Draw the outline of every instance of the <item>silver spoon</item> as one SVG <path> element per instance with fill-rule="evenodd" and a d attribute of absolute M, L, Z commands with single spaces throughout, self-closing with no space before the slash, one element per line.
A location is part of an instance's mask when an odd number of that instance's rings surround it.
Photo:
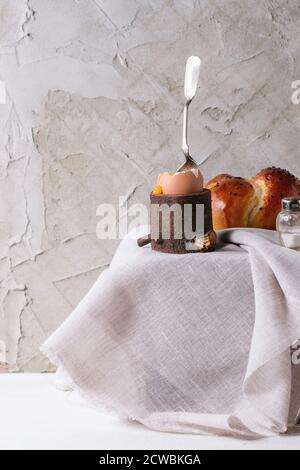
<path fill-rule="evenodd" d="M 186 170 L 197 169 L 201 165 L 208 159 L 210 155 L 203 158 L 199 165 L 194 160 L 189 153 L 189 147 L 187 143 L 188 108 L 191 102 L 195 96 L 197 88 L 199 76 L 201 61 L 197 56 L 191 56 L 187 59 L 186 66 L 185 76 L 184 91 L 186 101 L 184 109 L 183 118 L 183 126 L 182 149 L 186 159 L 185 163 L 178 168 L 177 172 L 188 171 Z M 143 237 L 142 237 L 137 240 L 137 244 L 141 247 L 151 243 L 151 234 L 149 234 Z"/>
<path fill-rule="evenodd" d="M 189 106 L 195 96 L 197 88 L 200 70 L 201 61 L 199 57 L 195 56 L 190 56 L 187 60 L 186 65 L 184 87 L 184 93 L 186 100 L 184 108 L 183 117 L 183 126 L 182 145 L 182 149 L 186 160 L 177 170 L 177 172 L 187 171 L 193 169 L 198 169 L 198 165 L 194 159 L 190 156 L 188 143 L 187 142 L 188 115 Z"/>

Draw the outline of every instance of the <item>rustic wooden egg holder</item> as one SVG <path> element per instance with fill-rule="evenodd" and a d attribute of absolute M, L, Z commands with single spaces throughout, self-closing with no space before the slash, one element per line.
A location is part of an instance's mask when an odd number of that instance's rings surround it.
<path fill-rule="evenodd" d="M 208 189 L 204 189 L 200 192 L 189 195 L 154 195 L 152 192 L 150 196 L 151 206 L 151 234 L 138 240 L 138 245 L 143 246 L 150 243 L 153 250 L 166 253 L 182 254 L 191 253 L 209 252 L 215 250 L 216 240 L 216 235 L 213 229 L 211 202 L 211 194 Z M 197 233 L 191 238 L 186 238 L 184 228 L 185 208 L 188 204 L 191 208 L 191 221 L 192 229 L 195 230 L 196 226 L 197 217 L 199 217 L 199 211 L 203 210 L 204 222 L 203 232 L 198 236 Z M 167 219 L 160 215 L 158 220 L 153 214 L 158 214 L 162 208 L 174 207 L 174 205 L 178 205 L 182 218 L 178 234 L 178 224 L 175 232 L 174 222 L 175 218 L 174 213 L 170 212 L 170 217 Z M 162 234 L 169 233 L 167 238 Z M 169 228 L 163 225 L 169 223 Z M 154 208 L 154 204 L 160 206 Z"/>

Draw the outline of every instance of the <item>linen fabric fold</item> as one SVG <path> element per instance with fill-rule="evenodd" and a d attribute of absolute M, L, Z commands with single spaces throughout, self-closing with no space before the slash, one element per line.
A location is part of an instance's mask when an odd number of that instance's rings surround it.
<path fill-rule="evenodd" d="M 110 266 L 99 278 L 72 314 L 47 340 L 42 349 L 68 379 L 70 386 L 92 405 L 112 410 L 122 417 L 135 420 L 155 430 L 207 434 L 246 435 L 254 437 L 269 436 L 285 432 L 289 424 L 296 424 L 300 407 L 300 365 L 292 363 L 290 348 L 300 337 L 300 253 L 278 245 L 276 232 L 252 229 L 229 229 L 218 232 L 218 248 L 215 252 L 178 255 L 153 252 L 149 246 L 140 248 L 136 244 L 135 234 L 129 234 L 121 243 Z"/>

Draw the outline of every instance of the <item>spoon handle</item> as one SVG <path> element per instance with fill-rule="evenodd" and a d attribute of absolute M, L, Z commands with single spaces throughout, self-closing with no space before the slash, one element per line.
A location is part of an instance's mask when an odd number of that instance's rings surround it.
<path fill-rule="evenodd" d="M 199 57 L 195 56 L 190 56 L 187 60 L 186 64 L 184 86 L 184 93 L 186 100 L 183 113 L 183 126 L 182 145 L 182 149 L 184 154 L 187 160 L 189 157 L 189 147 L 187 141 L 188 117 L 188 113 L 189 105 L 193 99 L 196 93 L 199 77 L 201 61 Z"/>
<path fill-rule="evenodd" d="M 187 142 L 187 138 L 188 120 L 188 114 L 189 102 L 186 102 L 183 112 L 183 126 L 182 145 L 182 149 L 184 154 L 187 159 L 189 155 L 189 147 Z"/>
<path fill-rule="evenodd" d="M 190 102 L 194 97 L 196 93 L 199 78 L 201 62 L 200 58 L 196 56 L 190 56 L 187 60 L 186 64 L 184 84 L 184 94 L 186 101 Z"/>

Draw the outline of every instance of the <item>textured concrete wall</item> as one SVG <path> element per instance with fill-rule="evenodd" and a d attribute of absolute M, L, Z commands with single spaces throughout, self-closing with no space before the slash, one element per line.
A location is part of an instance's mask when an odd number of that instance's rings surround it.
<path fill-rule="evenodd" d="M 300 174 L 299 151 L 300 106 L 291 104 L 291 82 L 300 78 L 300 2 L 295 0 L 220 0 L 0 0 L 0 79 L 6 82 L 7 102 L 0 106 L 0 288 L 0 362 L 8 362 L 12 370 L 51 370 L 51 366 L 39 353 L 39 345 L 69 314 L 100 273 L 109 263 L 117 243 L 97 240 L 95 232 L 97 222 L 96 207 L 103 202 L 117 203 L 119 195 L 127 195 L 129 203 L 146 201 L 158 171 L 175 169 L 181 160 L 180 142 L 181 138 L 182 88 L 185 59 L 192 54 L 199 55 L 203 61 L 199 93 L 191 109 L 191 151 L 196 160 L 211 155 L 204 168 L 206 179 L 225 171 L 246 177 L 271 164 L 281 166 Z"/>

